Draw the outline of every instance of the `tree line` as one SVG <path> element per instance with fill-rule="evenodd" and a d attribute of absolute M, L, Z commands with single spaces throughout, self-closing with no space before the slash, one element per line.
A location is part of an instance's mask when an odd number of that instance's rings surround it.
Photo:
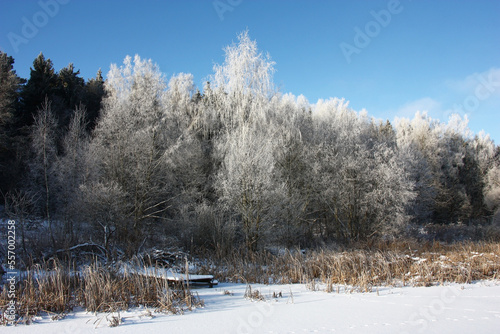
<path fill-rule="evenodd" d="M 466 120 L 454 115 L 446 124 L 418 111 L 413 119 L 401 119 L 392 124 L 352 110 L 344 99 L 332 98 L 312 104 L 305 97 L 280 93 L 273 84 L 274 62 L 260 51 L 247 32 L 243 32 L 236 43 L 225 48 L 225 62 L 217 66 L 201 91 L 195 87 L 192 74 L 179 73 L 168 80 L 151 60 L 126 57 L 122 66 L 112 65 L 105 81 L 100 71 L 90 80 L 83 80 L 72 64 L 55 73 L 51 61 L 41 54 L 35 59 L 29 80 L 20 79 L 13 69 L 14 58 L 0 52 L 1 187 L 6 213 L 20 222 L 24 250 L 33 252 L 35 243 L 41 253 L 86 242 L 102 245 L 111 257 L 120 252 L 132 255 L 148 248 L 174 245 L 189 249 L 194 247 L 212 249 L 222 256 L 240 246 L 252 252 L 269 246 L 306 247 L 337 242 L 361 241 L 373 238 L 389 239 L 408 235 L 425 224 L 489 224 L 500 206 L 500 150 L 486 134 L 471 135 Z M 37 231 L 38 239 L 28 232 Z"/>

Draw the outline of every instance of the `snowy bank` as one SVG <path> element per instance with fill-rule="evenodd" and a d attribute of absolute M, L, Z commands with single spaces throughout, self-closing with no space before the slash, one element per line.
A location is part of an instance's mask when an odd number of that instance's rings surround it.
<path fill-rule="evenodd" d="M 257 301 L 244 298 L 246 288 L 245 284 L 232 284 L 224 283 L 213 289 L 204 288 L 195 290 L 205 302 L 205 307 L 180 315 L 155 314 L 151 309 L 138 308 L 118 314 L 92 314 L 81 311 L 75 311 L 62 320 L 53 321 L 48 317 L 38 317 L 32 326 L 1 327 L 1 332 L 22 333 L 31 333 L 35 331 L 39 334 L 58 333 L 78 334 L 89 333 L 195 333 L 213 334 L 230 333 L 333 333 L 496 333 L 500 327 L 500 281 L 482 281 L 471 284 L 455 284 L 431 287 L 380 287 L 369 293 L 349 293 L 350 289 L 341 286 L 332 293 L 321 291 L 310 291 L 305 284 L 281 285 L 252 285 L 253 291 L 257 290 L 265 297 L 266 301 Z M 121 324 L 114 328 L 108 327 L 113 317 L 121 317 Z M 274 298 L 281 293 L 282 298 Z"/>

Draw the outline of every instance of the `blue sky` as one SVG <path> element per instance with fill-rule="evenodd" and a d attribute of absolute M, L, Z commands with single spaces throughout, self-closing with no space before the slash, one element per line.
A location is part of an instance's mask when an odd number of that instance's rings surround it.
<path fill-rule="evenodd" d="M 371 116 L 393 121 L 395 117 L 410 117 L 418 110 L 427 110 L 431 117 L 444 120 L 454 111 L 469 117 L 471 129 L 476 133 L 483 129 L 500 144 L 500 9 L 500 1 L 388 0 L 359 1 L 295 0 L 189 0 L 179 1 L 75 0 L 0 0 L 0 49 L 15 58 L 15 68 L 20 76 L 28 77 L 33 60 L 42 51 L 58 70 L 72 62 L 84 78 L 92 78 L 100 67 L 106 74 L 112 62 L 121 64 L 126 55 L 138 54 L 143 58 L 151 58 L 167 76 L 182 72 L 193 74 L 198 88 L 212 71 L 214 63 L 223 63 L 223 47 L 235 41 L 237 34 L 248 28 L 252 39 L 256 39 L 260 50 L 269 53 L 276 64 L 275 82 L 282 92 L 305 95 L 313 104 L 320 98 L 344 97 L 355 110 L 366 109 Z"/>

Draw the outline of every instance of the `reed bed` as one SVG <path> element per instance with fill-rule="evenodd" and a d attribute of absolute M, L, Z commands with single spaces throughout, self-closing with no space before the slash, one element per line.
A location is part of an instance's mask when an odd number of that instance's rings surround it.
<path fill-rule="evenodd" d="M 62 318 L 76 307 L 81 307 L 90 312 L 114 313 L 134 307 L 143 306 L 152 309 L 156 312 L 178 314 L 198 306 L 203 306 L 203 301 L 193 294 L 187 285 L 181 284 L 170 286 L 166 280 L 160 277 L 143 275 L 140 270 L 123 270 L 121 266 L 106 266 L 98 262 L 76 269 L 68 265 L 64 265 L 57 261 L 50 261 L 43 264 L 34 266 L 21 275 L 16 286 L 16 323 L 31 323 L 33 318 L 41 314 L 49 314 L 55 320 Z M 9 298 L 5 285 L 0 296 L 0 325 L 8 322 L 4 315 L 11 298 Z M 143 265 L 141 261 L 135 259 L 136 265 Z"/>
<path fill-rule="evenodd" d="M 459 243 L 450 245 L 438 243 L 419 244 L 408 242 L 402 242 L 394 244 L 385 243 L 341 250 L 324 250 L 309 251 L 304 254 L 299 251 L 287 251 L 277 255 L 266 252 L 242 256 L 237 254 L 218 260 L 209 259 L 202 261 L 197 270 L 201 273 L 212 273 L 219 281 L 243 281 L 247 283 L 291 283 L 324 284 L 327 291 L 334 291 L 333 286 L 343 285 L 357 291 L 372 291 L 373 287 L 384 285 L 396 285 L 427 286 L 452 282 L 461 283 L 469 283 L 477 280 L 500 279 L 500 243 Z"/>
<path fill-rule="evenodd" d="M 277 253 L 263 252 L 248 254 L 237 252 L 223 258 L 210 257 L 208 253 L 194 261 L 196 273 L 214 275 L 220 282 L 234 282 L 274 284 L 303 283 L 313 290 L 322 289 L 331 292 L 342 290 L 368 292 L 379 286 L 390 285 L 428 286 L 453 282 L 460 283 L 469 283 L 477 280 L 500 279 L 500 243 L 474 243 L 470 242 L 453 244 L 404 242 L 392 243 L 387 242 L 342 249 L 323 249 L 311 251 L 288 250 Z M 159 275 L 144 275 L 151 270 L 152 264 L 135 258 L 126 265 L 107 266 L 97 262 L 78 268 L 53 260 L 33 267 L 22 274 L 16 285 L 16 322 L 29 324 L 36 315 L 49 314 L 54 320 L 62 318 L 77 306 L 90 312 L 114 314 L 132 307 L 143 306 L 158 312 L 176 314 L 204 305 L 202 301 L 191 292 L 188 284 L 171 285 Z M 4 286 L 0 295 L 0 325 L 8 322 L 4 315 L 9 303 L 8 288 Z M 111 315 L 109 326 L 119 325 L 119 316 Z M 190 269 L 186 262 L 186 273 Z"/>

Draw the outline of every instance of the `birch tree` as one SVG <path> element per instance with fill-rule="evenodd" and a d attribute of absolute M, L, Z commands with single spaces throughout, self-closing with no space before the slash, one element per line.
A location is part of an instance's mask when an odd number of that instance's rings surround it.
<path fill-rule="evenodd" d="M 55 164 L 56 174 L 56 179 L 58 190 L 60 218 L 65 222 L 64 231 L 71 241 L 76 239 L 74 232 L 74 221 L 80 221 L 85 220 L 76 216 L 80 211 L 78 207 L 81 205 L 80 198 L 80 186 L 85 182 L 85 178 L 88 173 L 86 161 L 88 151 L 89 137 L 86 130 L 87 126 L 86 108 L 81 104 L 75 108 L 69 124 L 69 128 L 62 140 L 62 153 L 59 155 Z"/>
<path fill-rule="evenodd" d="M 246 247 L 250 251 L 257 250 L 265 236 L 276 219 L 275 205 L 278 197 L 282 196 L 283 185 L 277 182 L 276 171 L 276 164 L 273 154 L 273 142 L 271 137 L 264 128 L 250 125 L 243 125 L 231 132 L 219 143 L 218 150 L 223 156 L 223 164 L 217 176 L 216 186 L 220 193 L 221 199 L 226 209 L 237 214 L 241 220 Z"/>
<path fill-rule="evenodd" d="M 129 204 L 122 207 L 130 208 L 130 212 L 121 213 L 128 215 L 130 224 L 121 227 L 117 233 L 120 238 L 129 237 L 133 241 L 134 247 L 138 247 L 139 239 L 144 229 L 143 223 L 150 222 L 160 218 L 168 207 L 168 201 L 171 196 L 170 191 L 169 173 L 166 172 L 166 162 L 165 154 L 167 146 L 173 144 L 168 132 L 164 101 L 166 85 L 163 76 L 156 65 L 149 60 L 143 60 L 136 55 L 133 61 L 130 57 L 126 58 L 122 67 L 112 65 L 105 87 L 107 95 L 103 102 L 102 116 L 96 129 L 91 148 L 95 154 L 100 172 L 97 182 L 109 186 L 123 194 Z"/>
<path fill-rule="evenodd" d="M 30 174 L 32 178 L 31 185 L 35 191 L 41 194 L 43 215 L 47 222 L 50 236 L 53 246 L 55 246 L 55 241 L 53 227 L 52 213 L 54 209 L 53 204 L 55 200 L 55 196 L 54 191 L 56 178 L 55 173 L 55 162 L 57 158 L 56 133 L 57 125 L 57 121 L 51 109 L 51 104 L 46 97 L 44 104 L 39 109 L 35 117 L 31 135 L 31 140 L 32 150 L 34 155 L 30 165 Z"/>
<path fill-rule="evenodd" d="M 225 48 L 225 62 L 221 65 L 214 65 L 214 73 L 211 79 L 213 86 L 212 88 L 219 94 L 223 93 L 226 96 L 224 105 L 217 112 L 225 127 L 233 128 L 250 119 L 266 118 L 266 107 L 270 99 L 275 93 L 273 81 L 274 67 L 275 63 L 271 60 L 269 55 L 264 55 L 258 50 L 256 42 L 250 39 L 248 31 L 245 31 L 238 36 L 238 43 Z"/>

